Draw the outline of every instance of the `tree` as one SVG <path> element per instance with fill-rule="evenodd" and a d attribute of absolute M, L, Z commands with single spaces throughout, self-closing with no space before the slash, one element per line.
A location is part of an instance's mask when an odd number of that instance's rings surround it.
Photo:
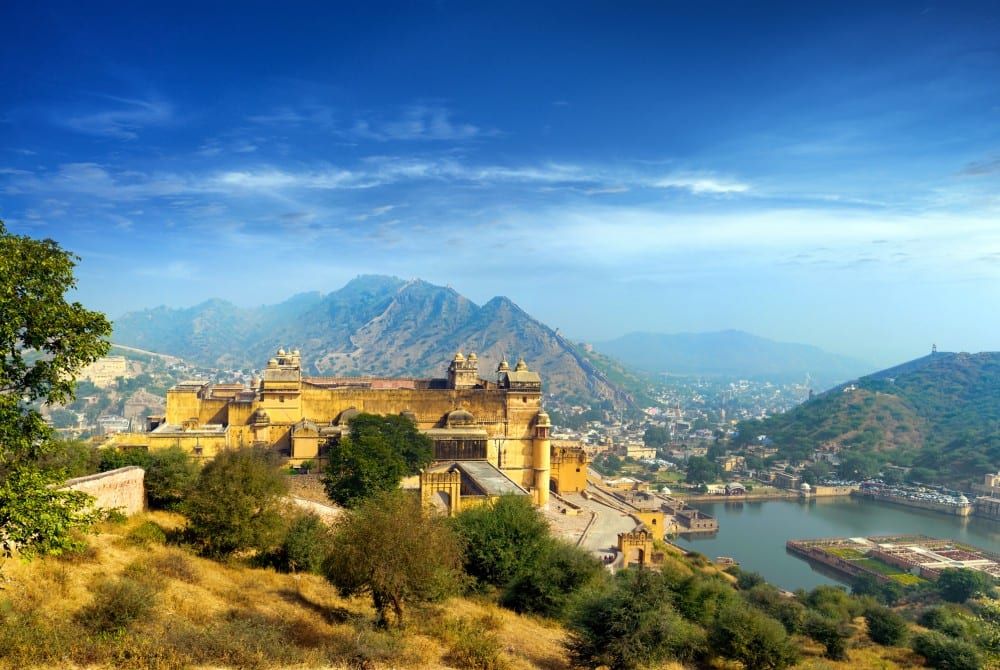
<path fill-rule="evenodd" d="M 672 593 L 663 575 L 647 570 L 625 570 L 618 573 L 610 586 L 590 593 L 574 608 L 569 620 L 570 635 L 565 645 L 574 664 L 583 667 L 606 666 L 612 670 L 631 670 L 656 664 L 671 659 L 689 663 L 699 658 L 706 651 L 704 630 L 680 617 L 671 605 Z"/>
<path fill-rule="evenodd" d="M 203 468 L 193 489 L 180 508 L 188 520 L 186 533 L 202 554 L 213 557 L 224 557 L 236 552 L 250 550 L 267 551 L 273 548 L 280 539 L 284 524 L 280 512 L 280 501 L 287 491 L 287 481 L 271 454 L 259 448 L 222 451 Z"/>
<path fill-rule="evenodd" d="M 173 510 L 177 508 L 190 490 L 195 486 L 199 473 L 199 467 L 183 448 L 175 445 L 166 449 L 151 452 L 141 449 L 132 449 L 122 450 L 111 448 L 101 450 L 100 471 L 106 471 L 129 466 L 137 466 L 143 468 L 146 472 L 144 480 L 148 502 L 152 508 Z"/>
<path fill-rule="evenodd" d="M 464 563 L 466 572 L 482 586 L 505 587 L 516 575 L 536 564 L 551 538 L 549 528 L 544 518 L 525 496 L 511 496 L 501 497 L 487 504 L 464 511 L 453 519 L 454 526 L 465 547 Z"/>
<path fill-rule="evenodd" d="M 296 514 L 291 521 L 283 539 L 277 549 L 263 557 L 260 562 L 285 572 L 300 572 L 321 573 L 323 564 L 333 547 L 333 531 L 320 517 L 312 513 Z"/>
<path fill-rule="evenodd" d="M 536 560 L 524 566 L 513 578 L 504 591 L 500 601 L 502 605 L 521 613 L 532 613 L 551 618 L 562 618 L 571 598 L 581 589 L 602 579 L 606 574 L 604 567 L 589 552 L 559 540 L 551 539 L 538 555 Z"/>
<path fill-rule="evenodd" d="M 964 602 L 974 595 L 987 591 L 992 585 L 993 581 L 987 574 L 980 571 L 965 569 L 946 568 L 942 570 L 935 584 L 942 598 L 950 602 L 960 603 Z"/>
<path fill-rule="evenodd" d="M 696 456 L 691 456 L 687 462 L 687 472 L 685 480 L 689 483 L 704 483 L 717 481 L 718 473 L 718 468 L 717 464 L 704 457 Z"/>
<path fill-rule="evenodd" d="M 873 606 L 868 608 L 865 613 L 869 637 L 878 644 L 889 646 L 894 646 L 903 641 L 907 633 L 907 624 L 904 618 L 889 608 L 880 606 Z"/>
<path fill-rule="evenodd" d="M 803 623 L 803 633 L 825 646 L 825 657 L 835 660 L 842 660 L 846 658 L 847 643 L 851 634 L 851 629 L 845 622 L 811 611 Z"/>
<path fill-rule="evenodd" d="M 337 587 L 342 596 L 370 594 L 376 613 L 376 624 L 381 627 L 389 626 L 388 613 L 392 611 L 399 627 L 403 624 L 405 606 L 410 603 L 434 600 L 447 594 L 455 588 L 461 577 L 461 544 L 446 519 L 424 511 L 414 497 L 402 491 L 394 490 L 375 494 L 348 513 L 337 529 L 334 543 L 335 549 L 328 558 L 323 569 L 327 579 Z"/>
<path fill-rule="evenodd" d="M 666 446 L 670 440 L 670 434 L 668 428 L 657 426 L 651 426 L 645 430 L 643 437 L 644 444 L 649 447 L 660 448 Z"/>
<path fill-rule="evenodd" d="M 966 641 L 951 638 L 939 632 L 932 631 L 916 636 L 913 643 L 913 650 L 925 658 L 929 665 L 940 670 L 980 670 L 983 666 L 982 654 L 976 646 Z"/>
<path fill-rule="evenodd" d="M 730 603 L 718 613 L 709 639 L 710 647 L 716 652 L 725 657 L 741 661 L 745 667 L 757 670 L 778 670 L 794 664 L 798 657 L 797 647 L 790 640 L 783 626 L 777 621 L 756 610 L 739 603 Z"/>
<path fill-rule="evenodd" d="M 404 416 L 380 416 L 361 413 L 352 418 L 349 423 L 350 432 L 329 452 L 327 469 L 323 480 L 329 499 L 351 508 L 373 494 L 397 488 L 403 476 L 416 474 L 433 459 L 433 444 L 429 437 L 419 431 L 412 420 Z"/>
<path fill-rule="evenodd" d="M 56 242 L 9 234 L 0 221 L 0 379 L 0 529 L 0 555 L 9 556 L 16 550 L 23 556 L 62 552 L 77 545 L 71 531 L 91 524 L 98 516 L 88 508 L 90 497 L 78 493 L 50 488 L 64 477 L 62 472 L 39 468 L 38 463 L 52 447 L 52 435 L 33 403 L 64 404 L 72 398 L 75 373 L 107 352 L 111 325 L 102 314 L 87 310 L 77 302 L 66 302 L 65 294 L 77 286 L 73 273 L 76 257 L 62 250 Z"/>

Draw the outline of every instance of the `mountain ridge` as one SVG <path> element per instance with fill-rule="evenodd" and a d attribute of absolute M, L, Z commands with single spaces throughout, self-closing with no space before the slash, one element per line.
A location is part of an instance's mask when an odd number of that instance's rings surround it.
<path fill-rule="evenodd" d="M 126 314 L 115 323 L 115 339 L 120 344 L 176 355 L 212 367 L 260 368 L 277 348 L 290 346 L 302 350 L 304 367 L 313 374 L 350 375 L 368 374 L 441 376 L 455 351 L 474 351 L 479 355 L 481 375 L 488 378 L 502 359 L 523 356 L 543 375 L 546 392 L 562 393 L 629 405 L 630 396 L 584 359 L 562 336 L 532 317 L 506 296 L 496 296 L 480 306 L 449 287 L 441 287 L 419 279 L 409 281 L 381 275 L 360 275 L 340 289 L 329 293 L 303 293 L 277 304 L 243 309 L 218 298 L 184 309 L 161 307 Z"/>

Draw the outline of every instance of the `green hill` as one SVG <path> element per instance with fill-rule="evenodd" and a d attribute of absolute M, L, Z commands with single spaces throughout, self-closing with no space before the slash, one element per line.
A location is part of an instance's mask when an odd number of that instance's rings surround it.
<path fill-rule="evenodd" d="M 819 395 L 789 412 L 760 421 L 743 422 L 740 426 L 740 442 L 748 443 L 765 434 L 784 455 L 799 459 L 807 457 L 814 449 L 826 445 L 839 445 L 849 450 L 871 454 L 877 461 L 915 467 L 915 476 L 955 485 L 965 484 L 987 472 L 1000 469 L 1000 352 L 973 353 L 937 353 L 862 378 Z"/>

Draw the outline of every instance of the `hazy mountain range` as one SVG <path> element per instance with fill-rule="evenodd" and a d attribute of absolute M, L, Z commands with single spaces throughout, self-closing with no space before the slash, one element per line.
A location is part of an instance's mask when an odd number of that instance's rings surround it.
<path fill-rule="evenodd" d="M 299 294 L 280 304 L 243 309 L 223 300 L 211 300 L 187 309 L 157 308 L 127 314 L 115 322 L 115 342 L 178 356 L 209 366 L 261 368 L 279 347 L 301 349 L 304 366 L 315 375 L 404 375 L 443 376 L 456 350 L 478 353 L 481 377 L 490 378 L 504 355 L 513 364 L 520 355 L 543 374 L 546 391 L 627 403 L 627 396 L 566 340 L 505 297 L 496 297 L 479 306 L 451 289 L 419 280 L 409 281 L 383 276 L 360 276 L 335 292 Z"/>
<path fill-rule="evenodd" d="M 727 330 L 718 332 L 666 334 L 634 332 L 610 341 L 594 344 L 595 348 L 635 369 L 654 375 L 698 375 L 765 379 L 784 382 L 803 381 L 809 375 L 815 387 L 822 389 L 870 371 L 872 367 L 860 361 L 827 352 L 811 345 L 778 342 L 736 330 Z"/>
<path fill-rule="evenodd" d="M 419 280 L 406 281 L 393 277 L 372 275 L 358 277 L 340 289 L 327 294 L 316 292 L 299 294 L 279 304 L 245 308 L 217 298 L 183 309 L 160 307 L 126 314 L 115 322 L 115 343 L 173 355 L 212 367 L 261 368 L 279 347 L 300 349 L 308 373 L 326 375 L 403 375 L 442 376 L 456 350 L 479 354 L 481 376 L 489 378 L 504 355 L 513 364 L 520 355 L 543 374 L 547 392 L 628 404 L 639 385 L 626 368 L 631 367 L 645 373 L 715 374 L 733 377 L 766 376 L 801 379 L 807 371 L 832 383 L 856 376 L 861 365 L 807 346 L 782 344 L 734 331 L 696 335 L 633 334 L 596 346 L 611 359 L 571 342 L 526 313 L 507 297 L 496 297 L 480 306 L 451 289 Z M 614 361 L 615 357 L 625 362 L 625 369 Z"/>

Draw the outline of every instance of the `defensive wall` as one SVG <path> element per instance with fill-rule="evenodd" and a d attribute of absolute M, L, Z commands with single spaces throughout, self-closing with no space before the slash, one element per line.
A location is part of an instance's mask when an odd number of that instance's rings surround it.
<path fill-rule="evenodd" d="M 86 493 L 94 497 L 94 508 L 104 510 L 118 509 L 128 516 L 141 512 L 145 509 L 144 469 L 136 466 L 129 466 L 105 472 L 67 480 L 62 488 Z"/>

